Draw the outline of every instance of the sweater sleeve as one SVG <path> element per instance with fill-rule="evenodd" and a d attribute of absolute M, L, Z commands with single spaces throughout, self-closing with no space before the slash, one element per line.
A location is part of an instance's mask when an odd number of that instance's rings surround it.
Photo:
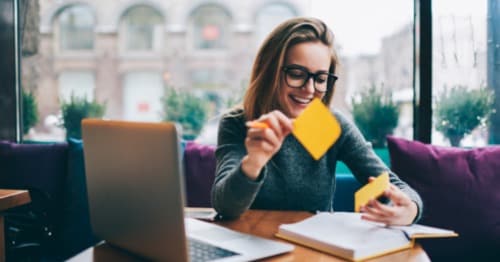
<path fill-rule="evenodd" d="M 342 132 L 340 139 L 337 143 L 338 147 L 338 159 L 344 162 L 349 168 L 360 183 L 365 184 L 367 183 L 370 176 L 376 177 L 383 172 L 388 172 L 390 178 L 390 182 L 399 188 L 415 202 L 418 208 L 417 216 L 413 222 L 416 223 L 422 215 L 423 209 L 423 203 L 418 193 L 406 183 L 400 179 L 397 175 L 388 168 L 385 164 L 374 152 L 370 143 L 366 141 L 357 127 L 340 113 L 335 112 L 335 115 L 341 124 Z"/>
<path fill-rule="evenodd" d="M 212 203 L 215 210 L 222 216 L 228 218 L 234 218 L 239 216 L 251 206 L 266 176 L 266 168 L 264 167 L 256 181 L 251 180 L 245 175 L 241 169 L 241 160 L 246 154 L 246 150 L 244 143 L 247 131 L 241 113 L 239 115 L 233 112 L 223 116 L 219 125 L 218 138 L 218 145 L 216 151 L 216 174 L 212 190 Z"/>

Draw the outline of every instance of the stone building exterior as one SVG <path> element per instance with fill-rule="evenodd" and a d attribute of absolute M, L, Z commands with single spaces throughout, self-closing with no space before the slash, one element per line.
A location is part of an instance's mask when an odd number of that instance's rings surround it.
<path fill-rule="evenodd" d="M 190 90 L 201 95 L 211 93 L 223 98 L 240 94 L 247 83 L 255 54 L 264 36 L 279 22 L 293 16 L 307 15 L 307 2 L 297 0 L 275 1 L 266 0 L 244 1 L 215 0 L 209 1 L 194 0 L 190 1 L 130 0 L 104 1 L 94 0 L 39 0 L 40 25 L 40 33 L 37 55 L 23 57 L 23 87 L 36 93 L 41 121 L 37 128 L 43 131 L 45 118 L 59 114 L 60 104 L 73 94 L 106 103 L 106 117 L 117 119 L 156 121 L 161 119 L 160 98 L 165 87 Z"/>
<path fill-rule="evenodd" d="M 31 2 L 40 15 L 39 20 L 27 21 L 26 25 L 38 24 L 39 34 L 30 34 L 23 46 L 22 71 L 23 89 L 34 92 L 37 97 L 40 120 L 36 128 L 37 132 L 49 132 L 60 112 L 61 103 L 68 100 L 72 94 L 106 104 L 106 118 L 145 121 L 161 121 L 161 99 L 165 88 L 188 90 L 206 99 L 219 98 L 218 107 L 223 107 L 220 102 L 241 97 L 249 79 L 252 62 L 262 40 L 278 23 L 293 16 L 309 16 L 309 1 L 291 0 L 266 0 L 244 1 L 214 0 L 123 0 L 109 1 L 87 0 L 40 0 Z M 389 92 L 400 109 L 399 125 L 395 131 L 396 135 L 413 138 L 413 24 L 401 25 L 399 30 L 383 38 L 379 52 L 370 55 L 362 54 L 346 57 L 340 52 L 339 80 L 336 85 L 333 106 L 350 115 L 351 99 L 364 89 L 374 85 Z M 466 17 L 437 17 L 439 27 L 434 32 L 434 90 L 439 93 L 441 89 L 458 84 L 464 84 L 476 89 L 486 83 L 486 49 L 484 28 L 479 28 Z M 212 108 L 211 117 L 224 108 Z"/>

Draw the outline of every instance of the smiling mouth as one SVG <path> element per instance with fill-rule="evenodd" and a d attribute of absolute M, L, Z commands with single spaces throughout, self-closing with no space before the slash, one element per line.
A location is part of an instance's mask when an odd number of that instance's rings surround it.
<path fill-rule="evenodd" d="M 298 104 L 305 105 L 309 104 L 312 100 L 312 98 L 302 98 L 290 95 L 289 98 L 294 102 Z"/>

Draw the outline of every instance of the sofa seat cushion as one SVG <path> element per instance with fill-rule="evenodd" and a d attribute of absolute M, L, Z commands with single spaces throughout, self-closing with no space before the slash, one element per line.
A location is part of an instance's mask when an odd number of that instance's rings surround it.
<path fill-rule="evenodd" d="M 388 137 L 388 146 L 390 154 L 392 170 L 419 192 L 424 202 L 424 211 L 420 223 L 454 230 L 459 234 L 459 238 L 445 239 L 433 239 L 423 240 L 422 244 L 433 260 L 466 259 L 472 259 L 477 260 L 479 256 L 486 259 L 499 256 L 500 247 L 500 146 L 495 146 L 466 150 L 468 149 L 435 146 L 393 137 Z"/>

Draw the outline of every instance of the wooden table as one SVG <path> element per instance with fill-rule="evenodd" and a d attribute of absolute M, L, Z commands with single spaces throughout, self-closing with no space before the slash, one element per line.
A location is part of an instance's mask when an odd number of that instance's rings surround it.
<path fill-rule="evenodd" d="M 25 204 L 30 202 L 31 200 L 28 190 L 8 190 L 0 189 L 0 261 L 5 261 L 5 251 L 4 228 L 4 220 L 2 212 L 8 209 Z"/>
<path fill-rule="evenodd" d="M 286 242 L 274 236 L 280 224 L 297 222 L 313 215 L 308 212 L 282 211 L 249 210 L 242 215 L 239 219 L 231 221 L 219 221 L 214 223 L 234 230 L 254 235 L 279 241 Z M 92 248 L 86 250 L 71 259 L 71 261 L 137 261 L 141 259 L 107 244 L 103 243 Z M 263 261 L 346 261 L 342 259 L 301 245 L 295 245 L 295 250 L 289 253 L 269 258 Z M 427 255 L 420 245 L 416 244 L 412 249 L 402 251 L 385 256 L 373 259 L 367 261 L 430 261 Z"/>

